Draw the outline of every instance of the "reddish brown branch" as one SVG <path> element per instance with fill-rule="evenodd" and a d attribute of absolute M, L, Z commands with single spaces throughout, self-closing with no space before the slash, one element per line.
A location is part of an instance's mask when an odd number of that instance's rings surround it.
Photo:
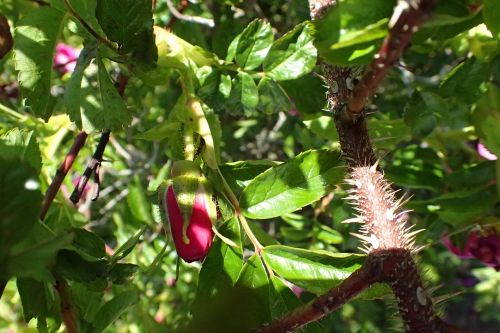
<path fill-rule="evenodd" d="M 74 309 L 72 305 L 70 300 L 70 296 L 67 289 L 67 283 L 62 279 L 56 279 L 55 289 L 59 292 L 60 303 L 62 318 L 68 332 L 69 333 L 77 333 L 79 332 L 75 318 Z"/>
<path fill-rule="evenodd" d="M 39 216 L 41 220 L 44 220 L 47 212 L 61 185 L 65 177 L 71 168 L 76 157 L 83 146 L 85 142 L 88 134 L 84 132 L 80 132 L 76 138 L 70 150 L 66 156 L 64 160 L 59 167 L 53 180 L 46 191 L 45 196 L 42 202 L 42 208 Z"/>
<path fill-rule="evenodd" d="M 265 333 L 282 333 L 295 331 L 307 324 L 318 320 L 337 309 L 352 299 L 357 295 L 377 281 L 379 275 L 373 263 L 371 257 L 367 257 L 364 265 L 348 277 L 343 282 L 315 300 L 300 307 L 284 317 L 275 321 L 268 325 L 264 325 L 258 332 Z"/>
<path fill-rule="evenodd" d="M 440 332 L 440 320 L 435 314 L 432 299 L 427 293 L 421 279 L 420 274 L 409 250 L 403 249 L 386 250 L 378 251 L 375 256 L 384 259 L 380 261 L 383 273 L 383 281 L 389 284 L 394 293 L 398 308 L 405 325 L 405 331 L 415 333 Z"/>
<path fill-rule="evenodd" d="M 354 88 L 352 96 L 348 103 L 349 112 L 358 113 L 362 111 L 368 98 L 372 96 L 374 92 L 388 72 L 390 68 L 396 64 L 401 55 L 408 45 L 413 35 L 424 21 L 430 17 L 432 9 L 435 7 L 436 0 L 408 0 L 399 2 L 389 23 L 389 33 L 385 39 L 379 51 L 370 65 L 368 71 Z"/>
<path fill-rule="evenodd" d="M 189 5 L 189 1 L 187 0 L 182 0 L 180 4 L 180 7 L 176 10 L 180 13 L 183 13 L 188 7 Z M 165 29 L 169 30 L 172 29 L 173 25 L 177 22 L 178 18 L 175 16 L 173 14 L 169 21 L 165 27 Z"/>
<path fill-rule="evenodd" d="M 13 38 L 11 33 L 9 24 L 5 16 L 1 15 L 0 16 L 0 59 L 1 59 L 12 49 L 13 45 Z"/>
<path fill-rule="evenodd" d="M 2 296 L 6 286 L 7 282 L 8 281 L 0 281 L 0 300 Z"/>
<path fill-rule="evenodd" d="M 92 174 L 96 173 L 101 164 L 106 146 L 109 140 L 110 130 L 102 133 L 97 147 L 83 174 L 80 178 L 78 183 L 75 188 L 70 197 L 70 201 L 76 205 L 79 201 L 88 182 Z"/>

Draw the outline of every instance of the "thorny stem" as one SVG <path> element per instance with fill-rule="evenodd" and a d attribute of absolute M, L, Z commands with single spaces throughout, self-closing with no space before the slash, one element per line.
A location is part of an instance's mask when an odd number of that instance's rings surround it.
<path fill-rule="evenodd" d="M 429 18 L 437 0 L 413 0 L 409 1 L 399 1 L 395 9 L 392 17 L 389 23 L 390 30 L 377 54 L 371 63 L 368 71 L 354 88 L 353 93 L 348 103 L 348 110 L 353 113 L 358 113 L 362 111 L 368 98 L 372 96 L 377 88 L 392 66 L 396 64 L 401 55 L 408 45 L 412 36 L 423 22 Z"/>
<path fill-rule="evenodd" d="M 53 180 L 49 186 L 45 194 L 44 198 L 42 202 L 42 208 L 39 216 L 41 220 L 44 220 L 46 214 L 62 183 L 65 177 L 71 168 L 79 152 L 85 143 L 87 137 L 87 133 L 82 131 L 78 135 L 75 139 L 73 144 L 65 158 L 57 170 L 56 174 Z"/>
<path fill-rule="evenodd" d="M 325 294 L 314 300 L 296 309 L 291 313 L 286 316 L 260 328 L 257 332 L 262 333 L 280 333 L 291 332 L 300 328 L 307 324 L 318 320 L 330 313 L 336 310 L 374 283 L 377 282 L 375 278 L 377 275 L 376 271 L 374 270 L 375 266 L 371 264 L 371 257 L 367 257 L 366 263 L 337 286 L 333 288 Z"/>
<path fill-rule="evenodd" d="M 383 200 L 394 199 L 389 185 L 382 182 L 378 200 L 373 200 L 372 195 L 366 196 L 361 204 L 375 207 L 374 211 L 376 216 L 371 216 L 369 221 L 365 221 L 365 241 L 374 243 L 369 247 L 370 252 L 363 266 L 342 283 L 327 294 L 263 328 L 259 332 L 290 332 L 333 311 L 353 297 L 362 290 L 374 282 L 384 282 L 389 284 L 395 295 L 400 313 L 405 323 L 405 331 L 419 333 L 436 332 L 452 332 L 456 330 L 445 324 L 434 314 L 432 301 L 422 283 L 420 274 L 411 252 L 412 236 L 402 223 L 386 223 L 382 224 L 388 232 L 391 228 L 399 228 L 391 232 L 400 236 L 399 245 L 384 242 L 370 232 L 379 220 L 387 220 L 384 216 L 398 219 L 395 211 L 401 204 L 390 202 L 385 203 L 387 215 L 378 216 L 380 209 L 373 205 Z M 341 94 L 340 105 L 348 104 L 336 114 L 336 124 L 339 134 L 341 146 L 349 164 L 354 171 L 360 166 L 371 166 L 374 162 L 374 154 L 368 134 L 363 111 L 366 101 L 374 92 L 393 64 L 397 61 L 408 44 L 411 37 L 421 23 L 429 16 L 435 0 L 420 0 L 399 1 L 389 25 L 390 31 L 368 71 L 356 86 L 350 98 L 348 94 Z M 310 0 L 310 6 L 313 19 L 322 16 L 328 8 L 335 4 L 335 0 Z M 337 73 L 351 74 L 333 66 L 324 65 L 327 84 L 334 83 L 339 79 L 346 79 Z M 403 246 L 400 248 L 378 249 L 380 245 L 395 246 Z M 343 297 L 338 288 L 345 288 L 347 297 Z M 361 217 L 365 216 L 365 207 L 361 207 Z M 377 174 L 376 165 L 370 173 Z M 378 237 L 384 237 L 385 233 L 379 233 Z M 366 236 L 375 236 L 374 240 Z M 353 280 L 358 282 L 351 285 Z M 354 199 L 359 200 L 355 194 Z"/>
<path fill-rule="evenodd" d="M 114 44 L 113 44 L 108 40 L 104 37 L 98 34 L 76 11 L 69 2 L 68 0 L 64 0 L 65 5 L 70 13 L 76 18 L 89 33 L 112 50 L 116 52 L 118 51 Z"/>

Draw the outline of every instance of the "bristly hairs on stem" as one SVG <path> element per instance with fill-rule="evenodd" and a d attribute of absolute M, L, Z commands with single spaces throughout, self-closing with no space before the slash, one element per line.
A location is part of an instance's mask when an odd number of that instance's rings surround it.
<path fill-rule="evenodd" d="M 396 192 L 391 188 L 391 184 L 385 180 L 383 175 L 378 169 L 378 163 L 371 166 L 356 167 L 352 168 L 349 179 L 347 179 L 347 183 L 352 186 L 348 193 L 347 199 L 354 207 L 357 212 L 355 218 L 350 220 L 364 223 L 359 234 L 353 234 L 363 241 L 362 251 L 369 253 L 375 250 L 393 249 L 395 248 L 413 251 L 416 249 L 414 245 L 415 237 L 421 230 L 413 230 L 413 226 L 408 226 L 407 219 L 408 210 L 401 210 L 402 206 L 406 203 L 407 199 L 404 195 L 398 199 L 396 197 Z"/>

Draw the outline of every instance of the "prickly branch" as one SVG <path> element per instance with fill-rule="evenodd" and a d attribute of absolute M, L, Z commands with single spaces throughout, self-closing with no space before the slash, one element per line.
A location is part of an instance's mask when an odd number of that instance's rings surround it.
<path fill-rule="evenodd" d="M 435 313 L 432 299 L 424 285 L 416 263 L 412 255 L 419 250 L 415 246 L 415 235 L 421 230 L 414 230 L 407 222 L 407 211 L 402 210 L 405 201 L 404 197 L 397 199 L 396 193 L 385 179 L 377 163 L 367 130 L 364 109 L 365 103 L 372 95 L 389 70 L 397 61 L 422 22 L 430 16 L 436 0 L 400 0 L 389 23 L 390 31 L 366 73 L 352 91 L 348 89 L 347 80 L 352 79 L 353 70 L 321 63 L 326 83 L 329 89 L 329 105 L 334 108 L 341 106 L 340 110 L 333 110 L 342 150 L 350 169 L 350 177 L 347 181 L 352 187 L 348 198 L 357 211 L 357 215 L 348 221 L 362 223 L 360 233 L 355 235 L 363 241 L 363 249 L 368 255 L 364 265 L 339 285 L 317 299 L 300 307 L 288 315 L 261 328 L 260 332 L 291 332 L 330 313 L 376 282 L 386 282 L 393 291 L 406 332 L 459 332 L 455 328 L 442 322 Z M 312 19 L 320 17 L 331 7 L 335 5 L 336 0 L 309 0 Z"/>

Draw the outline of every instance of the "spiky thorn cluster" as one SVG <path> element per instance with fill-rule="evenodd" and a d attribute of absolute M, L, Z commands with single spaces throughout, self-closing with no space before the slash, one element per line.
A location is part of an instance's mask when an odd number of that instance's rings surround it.
<path fill-rule="evenodd" d="M 458 333 L 462 331 L 444 323 L 436 316 L 429 290 L 423 284 L 422 279 L 413 255 L 418 250 L 414 244 L 416 231 L 407 225 L 406 212 L 401 210 L 406 199 L 396 199 L 395 193 L 378 168 L 366 125 L 364 106 L 391 67 L 396 63 L 421 23 L 429 17 L 436 0 L 399 0 L 389 24 L 390 31 L 374 59 L 360 81 L 355 85 L 353 90 L 347 89 L 350 72 L 338 67 L 322 63 L 323 73 L 330 94 L 334 98 L 328 103 L 335 108 L 334 116 L 342 150 L 352 176 L 348 181 L 353 187 L 349 198 L 357 210 L 357 216 L 349 221 L 363 223 L 359 237 L 364 241 L 364 250 L 368 255 L 363 265 L 340 284 L 318 298 L 298 308 L 287 315 L 261 327 L 258 331 L 264 333 L 292 332 L 309 323 L 320 319 L 351 299 L 374 283 L 381 282 L 389 284 L 394 294 L 406 332 L 417 333 Z M 336 0 L 309 0 L 313 20 L 321 17 L 331 6 L 335 5 Z"/>
<path fill-rule="evenodd" d="M 370 253 L 376 250 L 399 249 L 404 249 L 414 252 L 418 249 L 414 246 L 415 235 L 423 230 L 412 230 L 414 226 L 408 226 L 406 217 L 409 211 L 401 209 L 406 201 L 405 196 L 396 199 L 396 192 L 391 188 L 391 184 L 385 180 L 383 175 L 377 168 L 378 164 L 365 167 L 356 167 L 351 170 L 351 177 L 346 182 L 353 187 L 348 191 L 350 195 L 347 198 L 354 207 L 357 212 L 356 217 L 344 222 L 358 222 L 363 224 L 360 230 L 362 232 L 354 235 L 362 240 L 363 244 L 361 250 L 366 253 Z"/>
<path fill-rule="evenodd" d="M 394 293 L 400 314 L 405 324 L 405 332 L 440 332 L 440 322 L 436 316 L 432 300 L 422 281 L 420 272 L 412 255 L 420 249 L 415 246 L 415 235 L 423 230 L 413 230 L 413 226 L 409 226 L 407 219 L 408 211 L 401 209 L 406 201 L 405 195 L 398 199 L 389 182 L 385 180 L 383 175 L 375 164 L 371 166 L 351 168 L 351 178 L 346 181 L 351 187 L 348 199 L 357 211 L 356 217 L 345 222 L 356 222 L 363 223 L 359 233 L 353 234 L 362 240 L 361 249 L 369 255 L 379 268 L 381 272 L 378 282 L 384 282 L 390 285 Z"/>

